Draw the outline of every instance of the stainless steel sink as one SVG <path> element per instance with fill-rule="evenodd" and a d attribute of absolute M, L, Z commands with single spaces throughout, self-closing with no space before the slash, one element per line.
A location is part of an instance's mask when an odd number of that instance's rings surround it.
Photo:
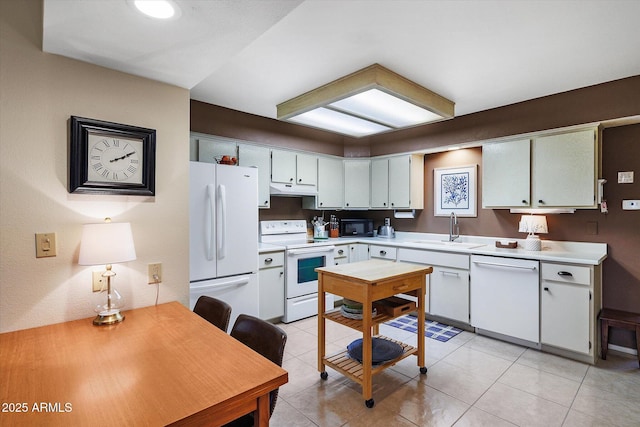
<path fill-rule="evenodd" d="M 417 244 L 435 246 L 448 246 L 469 249 L 485 246 L 485 244 L 476 243 L 460 242 L 450 241 L 428 240 L 418 240 L 411 242 Z"/>

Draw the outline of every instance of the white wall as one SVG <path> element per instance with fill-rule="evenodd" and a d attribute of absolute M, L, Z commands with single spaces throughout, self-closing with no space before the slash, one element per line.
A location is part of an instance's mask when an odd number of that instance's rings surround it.
<path fill-rule="evenodd" d="M 100 268 L 76 265 L 82 223 L 101 222 L 106 215 L 118 222 L 131 222 L 138 260 L 113 266 L 116 275 L 114 284 L 127 300 L 126 309 L 151 305 L 156 302 L 156 286 L 147 284 L 147 263 L 163 262 L 163 282 L 160 286 L 159 302 L 178 301 L 188 305 L 188 193 L 189 127 L 189 94 L 187 90 L 42 52 L 42 2 L 36 0 L 0 2 L 0 333 L 96 315 L 91 305 L 91 272 Z M 73 115 L 157 129 L 156 180 L 156 197 L 77 195 L 67 193 L 67 169 L 68 119 Z M 35 236 L 37 232 L 57 232 L 57 257 L 35 259 Z"/>

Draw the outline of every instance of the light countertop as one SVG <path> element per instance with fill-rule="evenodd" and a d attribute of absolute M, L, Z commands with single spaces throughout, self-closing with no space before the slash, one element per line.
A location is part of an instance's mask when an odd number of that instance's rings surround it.
<path fill-rule="evenodd" d="M 525 239 L 487 237 L 481 236 L 462 236 L 453 243 L 447 242 L 449 235 L 441 234 L 405 232 L 396 232 L 396 238 L 360 237 L 342 237 L 323 240 L 321 244 L 334 245 L 360 243 L 406 248 L 457 253 L 497 256 L 555 262 L 591 265 L 600 265 L 607 257 L 607 243 L 574 242 L 542 240 L 542 251 L 530 251 L 524 250 L 522 244 Z M 259 252 L 264 253 L 285 250 L 283 246 L 259 243 Z M 518 241 L 518 247 L 514 249 L 496 248 L 495 241 L 506 242 Z"/>

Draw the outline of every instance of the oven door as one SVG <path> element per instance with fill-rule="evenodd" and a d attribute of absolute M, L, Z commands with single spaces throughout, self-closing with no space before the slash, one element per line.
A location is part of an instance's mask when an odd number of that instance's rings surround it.
<path fill-rule="evenodd" d="M 317 293 L 318 289 L 318 274 L 315 270 L 315 268 L 334 265 L 334 252 L 335 246 L 329 245 L 327 246 L 318 246 L 310 248 L 290 249 L 286 251 L 287 255 L 286 268 L 286 277 L 285 286 L 287 299 L 310 294 Z"/>

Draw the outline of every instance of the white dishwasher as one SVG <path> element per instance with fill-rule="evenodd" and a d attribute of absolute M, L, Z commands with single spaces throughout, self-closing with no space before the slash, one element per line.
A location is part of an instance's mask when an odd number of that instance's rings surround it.
<path fill-rule="evenodd" d="M 491 332 L 539 344 L 539 261 L 499 257 L 471 255 L 470 282 L 470 311 L 471 325 L 478 329 L 478 333 Z"/>

